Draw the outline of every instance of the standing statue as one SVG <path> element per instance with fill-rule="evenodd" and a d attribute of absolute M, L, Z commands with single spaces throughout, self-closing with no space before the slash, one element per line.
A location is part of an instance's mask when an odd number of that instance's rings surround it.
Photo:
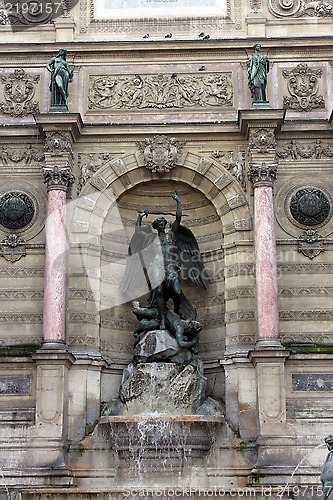
<path fill-rule="evenodd" d="M 182 210 L 179 196 L 176 192 L 173 197 L 177 204 L 176 213 L 150 212 L 146 210 L 138 212 L 134 235 L 130 241 L 125 272 L 121 285 L 121 290 L 134 300 L 136 291 L 144 280 L 149 292 L 148 303 L 146 307 L 141 307 L 137 299 L 133 301 L 133 312 L 141 324 L 134 334 L 138 344 L 138 337 L 144 332 L 164 332 L 176 339 L 180 349 L 190 349 L 192 353 L 197 353 L 198 334 L 201 330 L 201 324 L 196 321 L 196 311 L 181 289 L 180 275 L 181 271 L 195 284 L 207 290 L 209 284 L 209 279 L 203 264 L 197 241 L 191 230 L 181 224 Z M 163 217 L 158 217 L 149 225 L 142 226 L 142 219 L 150 214 L 159 215 L 174 215 L 175 219 L 170 226 L 170 231 L 166 232 L 167 220 Z M 169 308 L 169 300 L 173 300 L 173 313 Z"/>
<path fill-rule="evenodd" d="M 66 60 L 67 49 L 61 48 L 56 56 L 52 57 L 46 66 L 47 70 L 51 73 L 51 81 L 50 85 L 51 99 L 51 107 L 67 107 L 68 93 L 68 85 L 72 82 L 73 78 L 73 71 L 70 71 L 68 64 Z"/>
<path fill-rule="evenodd" d="M 330 495 L 333 489 L 333 436 L 332 434 L 325 437 L 325 442 L 327 445 L 329 452 L 327 456 L 326 460 L 322 468 L 321 480 L 323 488 L 323 492 L 321 498 L 322 500 L 326 500 Z"/>
<path fill-rule="evenodd" d="M 267 102 L 266 92 L 267 82 L 267 77 L 269 70 L 269 61 L 266 55 L 261 52 L 261 43 L 257 43 L 253 46 L 254 50 L 254 54 L 249 57 L 247 64 L 248 79 L 248 83 L 251 93 L 253 103 L 260 102 Z"/>

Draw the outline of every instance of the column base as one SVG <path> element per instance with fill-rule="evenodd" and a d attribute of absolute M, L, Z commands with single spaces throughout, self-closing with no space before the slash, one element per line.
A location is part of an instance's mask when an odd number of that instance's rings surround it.
<path fill-rule="evenodd" d="M 281 343 L 280 339 L 272 338 L 267 338 L 265 339 L 259 339 L 256 341 L 255 348 L 256 350 L 269 349 L 285 349 L 283 345 Z"/>
<path fill-rule="evenodd" d="M 53 340 L 51 341 L 43 341 L 41 347 L 42 350 L 67 350 L 67 347 L 65 342 L 63 341 L 57 341 Z"/>

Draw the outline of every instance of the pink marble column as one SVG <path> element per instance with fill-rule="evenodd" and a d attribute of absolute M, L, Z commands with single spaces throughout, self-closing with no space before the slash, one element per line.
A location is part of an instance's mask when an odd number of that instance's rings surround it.
<path fill-rule="evenodd" d="M 255 265 L 256 287 L 257 325 L 257 348 L 281 347 L 279 335 L 277 271 L 276 252 L 275 225 L 273 198 L 273 181 L 276 177 L 277 164 L 255 163 L 250 165 L 249 176 L 253 183 L 254 189 L 254 213 L 255 235 Z"/>
<path fill-rule="evenodd" d="M 69 185 L 73 183 L 73 176 L 69 167 L 59 168 L 56 166 L 52 168 L 45 168 L 43 172 L 44 180 L 48 187 L 48 207 L 46 223 L 46 240 L 45 263 L 44 294 L 43 325 L 43 347 L 51 347 L 60 348 L 66 341 L 65 335 L 66 289 L 66 195 Z"/>

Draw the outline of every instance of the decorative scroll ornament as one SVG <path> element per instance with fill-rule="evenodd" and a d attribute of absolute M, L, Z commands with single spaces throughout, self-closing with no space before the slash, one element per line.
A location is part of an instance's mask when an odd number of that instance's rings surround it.
<path fill-rule="evenodd" d="M 72 147 L 71 142 L 68 135 L 63 133 L 57 132 L 53 132 L 49 134 L 46 137 L 44 149 L 45 153 L 49 153 L 58 156 L 62 154 L 67 152 L 73 155 L 73 151 Z"/>
<path fill-rule="evenodd" d="M 220 162 L 236 179 L 242 187 L 245 192 L 247 188 L 245 176 L 245 152 L 239 152 L 230 151 L 227 156 L 226 153 L 222 151 L 216 151 L 212 154 L 214 158 L 218 158 Z"/>
<path fill-rule="evenodd" d="M 9 149 L 7 145 L 2 146 L 0 149 L 0 164 L 3 166 L 7 166 L 13 163 L 16 164 L 22 164 L 29 165 L 33 163 L 40 163 L 44 161 L 44 155 L 40 153 L 37 149 L 34 149 L 30 144 L 26 147 L 21 149 Z"/>
<path fill-rule="evenodd" d="M 47 185 L 48 190 L 55 189 L 62 190 L 66 190 L 75 182 L 75 178 L 70 167 L 64 167 L 60 168 L 57 166 L 49 168 L 47 167 L 43 168 L 43 173 L 44 181 Z"/>
<path fill-rule="evenodd" d="M 34 216 L 35 212 L 35 206 L 33 200 L 26 193 L 19 191 L 10 191 L 1 196 L 0 201 L 0 224 L 7 229 L 21 229 L 30 223 Z"/>
<path fill-rule="evenodd" d="M 284 0 L 269 0 L 269 6 L 270 10 L 274 15 L 284 17 L 294 16 L 295 17 L 326 17 L 333 16 L 333 1 L 331 0 Z"/>
<path fill-rule="evenodd" d="M 35 85 L 40 81 L 40 75 L 29 75 L 22 69 L 15 69 L 14 72 L 8 75 L 1 75 L 0 80 L 4 85 L 4 95 L 5 101 L 0 102 L 0 110 L 4 113 L 15 117 L 28 115 L 39 111 L 39 105 L 37 101 L 32 101 L 35 94 Z"/>
<path fill-rule="evenodd" d="M 4 257 L 8 261 L 13 263 L 17 261 L 22 257 L 26 255 L 26 250 L 23 245 L 27 242 L 22 238 L 14 234 L 10 234 L 3 239 L 0 243 L 1 247 L 0 248 L 0 256 Z"/>
<path fill-rule="evenodd" d="M 250 12 L 253 13 L 257 14 L 261 12 L 261 7 L 262 1 L 260 0 L 250 0 L 250 4 L 251 8 L 250 7 Z"/>
<path fill-rule="evenodd" d="M 296 140 L 293 139 L 282 148 L 278 150 L 276 154 L 280 158 L 288 158 L 294 160 L 298 160 L 304 158 L 318 159 L 327 158 L 333 158 L 333 146 L 328 145 L 323 147 L 321 140 L 317 139 L 314 143 L 307 145 L 302 145 L 298 144 Z"/>
<path fill-rule="evenodd" d="M 299 189 L 292 197 L 290 203 L 290 211 L 293 218 L 300 224 L 307 226 L 312 226 L 322 224 L 329 217 L 331 210 L 330 200 L 327 197 L 320 189 L 309 187 L 310 188 Z"/>
<path fill-rule="evenodd" d="M 325 250 L 323 246 L 319 242 L 324 239 L 322 237 L 316 230 L 308 229 L 298 237 L 298 251 L 307 257 L 311 260 Z"/>
<path fill-rule="evenodd" d="M 300 64 L 292 70 L 283 70 L 282 74 L 287 81 L 288 90 L 291 96 L 284 96 L 283 103 L 284 108 L 291 109 L 297 111 L 310 111 L 316 108 L 325 108 L 325 101 L 323 95 L 318 95 L 319 87 L 318 79 L 322 76 L 322 69 L 310 69 L 307 64 Z"/>
<path fill-rule="evenodd" d="M 94 110 L 145 108 L 155 108 L 159 109 L 168 108 L 205 107 L 209 106 L 228 107 L 233 106 L 233 96 L 232 73 L 224 73 L 201 76 L 187 75 L 179 75 L 175 74 L 169 75 L 158 75 L 141 77 L 140 75 L 131 76 L 106 76 L 90 77 L 89 102 L 89 109 Z"/>
<path fill-rule="evenodd" d="M 249 167 L 248 176 L 249 180 L 253 183 L 254 187 L 258 185 L 267 185 L 271 186 L 276 178 L 277 168 L 277 164 L 275 163 L 267 164 L 264 162 L 260 163 L 250 163 Z"/>
<path fill-rule="evenodd" d="M 256 149 L 261 151 L 259 152 L 265 153 L 272 149 L 276 149 L 276 141 L 275 136 L 273 131 L 265 129 L 259 129 L 251 132 L 249 142 L 249 149 Z"/>
<path fill-rule="evenodd" d="M 169 139 L 163 135 L 157 135 L 152 138 L 148 138 L 144 141 L 138 143 L 139 153 L 137 156 L 138 162 L 145 167 L 155 173 L 164 173 L 168 172 L 177 165 L 182 165 L 182 151 L 185 143 L 178 141 L 174 138 Z"/>

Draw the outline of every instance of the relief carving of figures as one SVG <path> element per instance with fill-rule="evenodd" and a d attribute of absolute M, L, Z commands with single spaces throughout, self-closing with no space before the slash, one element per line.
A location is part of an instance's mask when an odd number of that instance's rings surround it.
<path fill-rule="evenodd" d="M 152 138 L 146 138 L 145 141 L 137 143 L 139 151 L 137 155 L 138 163 L 155 173 L 163 173 L 168 172 L 177 165 L 182 165 L 182 153 L 185 142 L 178 141 L 174 138 L 170 138 L 170 139 L 163 135 L 159 136 L 155 136 Z"/>
<path fill-rule="evenodd" d="M 7 145 L 3 145 L 0 149 L 0 164 L 3 166 L 7 166 L 12 163 L 30 165 L 34 163 L 42 163 L 44 160 L 44 155 L 38 150 L 34 148 L 29 144 L 26 148 L 16 149 L 9 149 Z"/>
<path fill-rule="evenodd" d="M 283 101 L 283 106 L 285 108 L 297 111 L 310 111 L 316 108 L 325 108 L 325 101 L 323 95 L 318 95 L 319 87 L 319 80 L 322 76 L 322 69 L 310 69 L 307 64 L 298 64 L 297 67 L 292 70 L 283 70 L 282 74 L 287 81 L 288 90 L 290 94 L 289 96 L 284 96 Z"/>
<path fill-rule="evenodd" d="M 146 108 L 180 108 L 198 106 L 202 107 L 209 106 L 218 106 L 229 107 L 233 105 L 232 73 L 226 73 L 197 76 L 191 75 L 178 75 L 174 73 L 170 75 L 157 75 L 141 77 L 140 75 L 128 76 L 95 76 L 90 78 L 89 101 L 89 109 L 108 109 L 113 108 L 117 109 Z"/>
<path fill-rule="evenodd" d="M 78 182 L 77 190 L 77 194 L 79 194 L 87 182 L 94 174 L 103 164 L 103 161 L 109 160 L 110 156 L 108 153 L 97 154 L 99 153 L 92 153 L 88 154 L 79 154 L 78 159 L 80 172 L 80 176 Z"/>
<path fill-rule="evenodd" d="M 245 152 L 239 152 L 241 151 L 236 152 L 232 151 L 227 154 L 222 151 L 216 151 L 212 154 L 214 158 L 218 158 L 220 162 L 236 179 L 240 184 L 244 191 L 246 191 L 245 163 Z"/>
<path fill-rule="evenodd" d="M 0 102 L 0 111 L 13 117 L 24 116 L 40 111 L 38 102 L 33 100 L 36 88 L 35 87 L 40 80 L 40 75 L 29 75 L 22 69 L 15 69 L 14 72 L 7 75 L 1 75 L 0 78 L 1 83 L 4 84 L 4 97 L 5 101 Z"/>
<path fill-rule="evenodd" d="M 282 0 L 269 0 L 269 6 L 270 10 L 273 14 L 277 16 L 288 17 L 292 16 L 297 17 L 324 17 L 333 16 L 333 0 L 325 0 L 288 0 L 290 1 Z"/>
<path fill-rule="evenodd" d="M 321 139 L 317 139 L 314 143 L 307 145 L 303 145 L 297 144 L 296 140 L 293 139 L 282 148 L 277 150 L 277 156 L 282 159 L 287 158 L 297 160 L 304 158 L 320 159 L 325 158 L 333 158 L 333 146 L 328 145 L 326 146 L 322 145 Z"/>

